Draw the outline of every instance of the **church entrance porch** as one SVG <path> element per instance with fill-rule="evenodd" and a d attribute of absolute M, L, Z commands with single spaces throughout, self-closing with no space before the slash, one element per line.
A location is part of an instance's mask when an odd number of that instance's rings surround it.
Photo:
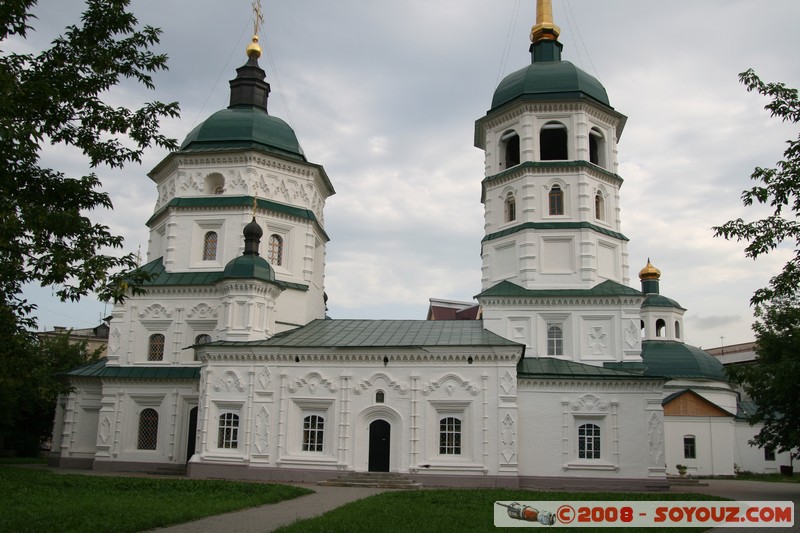
<path fill-rule="evenodd" d="M 390 469 L 391 426 L 386 420 L 378 419 L 372 422 L 369 426 L 369 449 L 368 470 L 371 472 L 388 472 Z"/>

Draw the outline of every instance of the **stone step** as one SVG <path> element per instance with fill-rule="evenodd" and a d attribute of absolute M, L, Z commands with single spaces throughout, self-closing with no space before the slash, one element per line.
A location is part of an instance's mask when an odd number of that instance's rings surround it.
<path fill-rule="evenodd" d="M 318 482 L 318 485 L 327 486 L 371 487 L 376 488 L 401 489 L 418 489 L 422 487 L 422 483 L 417 483 L 410 479 L 398 473 L 372 472 L 348 472 L 331 479 Z"/>

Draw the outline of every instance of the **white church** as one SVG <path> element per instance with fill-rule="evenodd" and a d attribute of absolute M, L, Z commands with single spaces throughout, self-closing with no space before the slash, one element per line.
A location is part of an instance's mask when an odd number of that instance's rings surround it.
<path fill-rule="evenodd" d="M 150 220 L 146 293 L 113 308 L 107 357 L 68 372 L 74 391 L 58 400 L 51 465 L 110 471 L 187 471 L 191 477 L 320 482 L 350 472 L 395 472 L 428 486 L 665 489 L 680 463 L 696 475 L 733 475 L 735 466 L 756 472 L 775 470 L 789 458 L 746 445 L 756 431 L 743 420 L 743 405 L 716 358 L 683 342 L 683 307 L 659 293 L 660 273 L 649 261 L 639 273 L 641 288 L 631 288 L 627 239 L 622 232 L 617 148 L 627 118 L 612 107 L 601 82 L 562 58 L 550 2 L 541 0 L 531 38 L 532 63 L 507 76 L 495 90 L 489 111 L 475 122 L 475 146 L 485 152 L 484 178 L 480 183 L 485 214 L 485 234 L 481 237 L 482 289 L 466 320 L 332 320 L 325 316 L 325 203 L 335 190 L 322 165 L 308 161 L 291 126 L 266 111 L 270 87 L 258 62 L 261 52 L 256 35 L 247 50 L 247 60 L 230 83 L 230 103 L 191 131 L 180 146 L 149 173 L 159 195 Z"/>

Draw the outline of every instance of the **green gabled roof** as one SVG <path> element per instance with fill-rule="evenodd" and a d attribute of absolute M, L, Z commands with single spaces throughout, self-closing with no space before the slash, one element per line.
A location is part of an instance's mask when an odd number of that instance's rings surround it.
<path fill-rule="evenodd" d="M 164 379 L 199 379 L 200 373 L 200 367 L 172 366 L 107 366 L 108 359 L 105 357 L 93 362 L 68 371 L 65 375 L 71 377 L 121 378 Z"/>
<path fill-rule="evenodd" d="M 519 378 L 566 378 L 603 380 L 608 379 L 629 379 L 633 380 L 654 379 L 650 377 L 646 377 L 638 373 L 622 371 L 555 358 L 544 357 L 521 358 L 517 366 L 517 373 Z"/>
<path fill-rule="evenodd" d="M 674 300 L 659 294 L 647 294 L 642 304 L 642 308 L 649 307 L 657 307 L 674 308 L 686 311 L 678 302 Z"/>
<path fill-rule="evenodd" d="M 662 376 L 673 379 L 683 378 L 704 379 L 723 381 L 728 381 L 724 368 L 718 359 L 699 348 L 676 341 L 660 340 L 648 340 L 642 342 L 641 356 L 647 368 L 644 375 L 657 376 Z"/>
<path fill-rule="evenodd" d="M 587 222 L 526 222 L 485 236 L 481 241 L 484 242 L 496 239 L 529 229 L 542 230 L 586 229 L 589 229 L 599 233 L 619 240 L 628 241 L 629 239 L 621 233 Z"/>
<path fill-rule="evenodd" d="M 163 263 L 163 257 L 160 257 L 139 268 L 153 276 L 149 281 L 143 283 L 143 287 L 156 286 L 211 285 L 226 278 L 224 271 L 201 272 L 176 272 L 170 273 L 166 272 Z M 285 289 L 292 289 L 306 291 L 309 289 L 308 285 L 282 281 L 278 280 L 273 281 L 269 280 L 273 283 Z M 239 275 L 231 277 L 243 277 L 239 271 Z"/>
<path fill-rule="evenodd" d="M 439 321 L 415 320 L 331 320 L 319 319 L 311 322 L 306 326 L 280 333 L 266 340 L 238 342 L 230 341 L 216 341 L 203 346 L 247 346 L 321 348 L 368 348 L 381 347 L 386 348 L 472 346 L 517 346 L 524 349 L 524 345 L 508 340 L 483 328 L 482 321 L 447 320 Z"/>
<path fill-rule="evenodd" d="M 238 196 L 213 195 L 197 197 L 184 197 L 174 198 L 155 212 L 146 222 L 148 226 L 170 208 L 185 208 L 204 207 L 213 208 L 240 207 L 252 209 L 254 200 L 253 196 L 242 195 Z M 319 224 L 315 214 L 311 210 L 260 198 L 256 198 L 257 208 L 278 213 L 297 218 L 308 220 L 317 224 L 324 238 L 330 240 L 328 236 Z"/>
<path fill-rule="evenodd" d="M 610 280 L 607 280 L 589 289 L 527 289 L 508 281 L 503 281 L 486 290 L 475 296 L 475 298 L 488 297 L 520 297 L 537 298 L 560 297 L 586 297 L 609 296 L 644 296 L 641 292 L 637 290 Z"/>

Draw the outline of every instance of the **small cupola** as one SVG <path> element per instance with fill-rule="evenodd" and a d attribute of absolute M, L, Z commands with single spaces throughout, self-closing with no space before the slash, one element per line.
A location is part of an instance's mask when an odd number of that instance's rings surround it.
<path fill-rule="evenodd" d="M 648 258 L 646 266 L 639 272 L 639 277 L 641 282 L 642 292 L 646 294 L 659 294 L 659 282 L 661 275 L 661 271 L 657 268 L 653 266 L 649 258 Z"/>
<path fill-rule="evenodd" d="M 259 252 L 260 240 L 264 232 L 253 216 L 253 220 L 245 226 L 243 230 L 244 242 L 244 251 L 242 255 L 232 260 L 226 265 L 223 275 L 223 279 L 239 278 L 244 279 L 258 279 L 263 281 L 274 282 L 275 278 L 274 271 L 266 259 L 260 256 Z"/>
<path fill-rule="evenodd" d="M 260 108 L 267 112 L 267 102 L 270 91 L 270 84 L 265 81 L 266 73 L 258 64 L 258 59 L 261 54 L 258 35 L 253 35 L 251 43 L 246 49 L 248 60 L 244 65 L 236 69 L 237 77 L 229 82 L 231 91 L 229 108 L 241 106 L 250 106 Z"/>

